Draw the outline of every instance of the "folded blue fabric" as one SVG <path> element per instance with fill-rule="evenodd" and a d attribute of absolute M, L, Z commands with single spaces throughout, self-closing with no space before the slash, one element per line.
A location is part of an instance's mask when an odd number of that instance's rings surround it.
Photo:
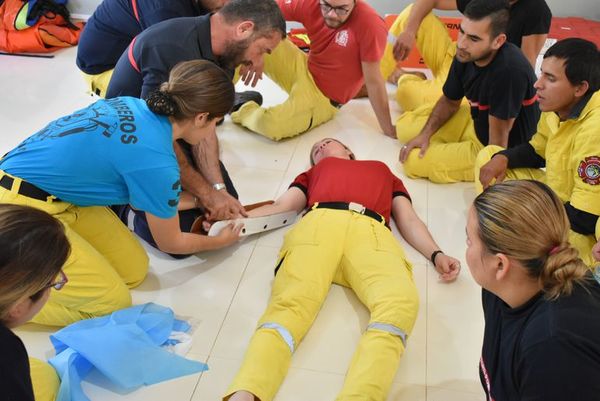
<path fill-rule="evenodd" d="M 171 332 L 176 331 L 187 332 L 190 328 L 189 324 L 175 318 L 171 309 L 153 303 L 149 303 L 118 311 L 108 316 L 77 322 L 49 336 L 56 350 L 56 356 L 49 361 L 61 377 L 61 386 L 56 401 L 89 401 L 81 386 L 81 382 L 91 371 L 96 370 L 122 389 L 133 390 L 143 385 L 147 385 L 207 370 L 207 365 L 196 361 L 189 360 L 169 352 L 160 346 L 168 343 Z"/>

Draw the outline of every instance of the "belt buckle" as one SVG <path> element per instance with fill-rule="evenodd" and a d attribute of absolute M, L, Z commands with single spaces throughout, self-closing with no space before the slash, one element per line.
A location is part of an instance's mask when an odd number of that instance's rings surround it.
<path fill-rule="evenodd" d="M 358 203 L 352 202 L 351 201 L 348 205 L 348 210 L 364 215 L 366 208 L 362 205 Z"/>

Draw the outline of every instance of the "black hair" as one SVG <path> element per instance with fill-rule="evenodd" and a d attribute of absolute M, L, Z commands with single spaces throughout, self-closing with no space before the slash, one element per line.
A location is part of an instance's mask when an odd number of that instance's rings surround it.
<path fill-rule="evenodd" d="M 255 32 L 260 36 L 265 36 L 270 35 L 274 30 L 281 34 L 282 39 L 286 37 L 286 22 L 277 3 L 273 0 L 230 0 L 218 13 L 223 16 L 226 22 L 231 23 L 248 20 L 253 22 L 255 26 Z"/>
<path fill-rule="evenodd" d="M 510 5 L 508 0 L 472 0 L 467 6 L 464 11 L 464 15 L 471 20 L 480 21 L 487 17 L 491 19 L 490 33 L 492 38 L 495 38 L 499 35 L 506 32 L 508 26 Z"/>
<path fill-rule="evenodd" d="M 587 80 L 589 86 L 588 93 L 592 93 L 600 90 L 600 52 L 595 44 L 584 39 L 578 38 L 567 38 L 556 43 L 548 49 L 543 58 L 555 57 L 564 61 L 565 71 L 566 77 L 572 85 L 577 85 Z"/>

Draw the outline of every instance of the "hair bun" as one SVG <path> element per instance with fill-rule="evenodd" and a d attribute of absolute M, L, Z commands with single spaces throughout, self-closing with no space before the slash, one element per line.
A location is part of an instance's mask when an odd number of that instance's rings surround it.
<path fill-rule="evenodd" d="M 154 112 L 161 115 L 170 116 L 175 116 L 178 112 L 178 108 L 177 104 L 171 95 L 158 89 L 147 95 L 146 102 L 149 108 Z"/>

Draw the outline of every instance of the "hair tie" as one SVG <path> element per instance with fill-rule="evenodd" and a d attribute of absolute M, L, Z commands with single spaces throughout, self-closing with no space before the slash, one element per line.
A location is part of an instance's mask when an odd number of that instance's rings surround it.
<path fill-rule="evenodd" d="M 149 108 L 155 113 L 167 116 L 175 116 L 178 112 L 178 108 L 177 104 L 171 95 L 158 89 L 147 95 L 146 102 Z"/>
<path fill-rule="evenodd" d="M 560 246 L 561 245 L 557 245 L 550 249 L 549 254 L 549 255 L 553 255 L 561 251 L 562 250 Z"/>

